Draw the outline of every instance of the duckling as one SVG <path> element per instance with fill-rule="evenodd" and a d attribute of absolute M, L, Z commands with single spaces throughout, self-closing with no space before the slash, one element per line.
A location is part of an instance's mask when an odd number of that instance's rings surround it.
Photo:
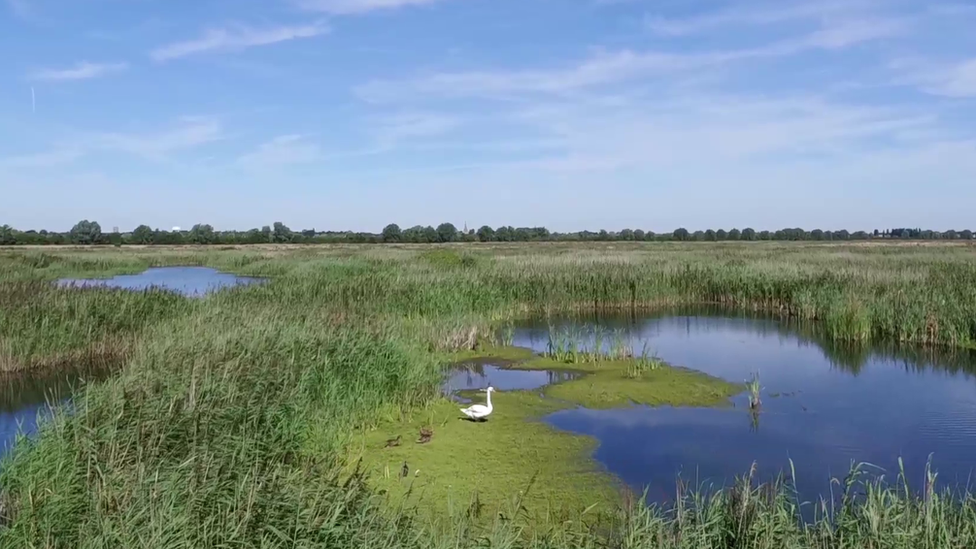
<path fill-rule="evenodd" d="M 421 444 L 429 443 L 433 435 L 433 429 L 429 427 L 425 427 L 420 429 L 420 438 L 417 442 Z"/>
<path fill-rule="evenodd" d="M 397 446 L 399 446 L 401 441 L 401 435 L 397 435 L 396 437 L 388 439 L 385 444 L 384 448 L 389 448 Z"/>
<path fill-rule="evenodd" d="M 409 469 L 408 465 L 406 461 L 404 461 L 401 470 L 400 474 L 400 478 L 406 478 L 409 474 Z"/>

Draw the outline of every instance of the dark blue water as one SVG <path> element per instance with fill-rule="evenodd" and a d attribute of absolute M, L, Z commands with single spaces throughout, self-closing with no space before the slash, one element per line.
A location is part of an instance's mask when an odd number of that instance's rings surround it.
<path fill-rule="evenodd" d="M 608 318 L 592 321 L 550 319 L 556 326 L 595 324 L 617 330 L 638 352 L 645 346 L 667 362 L 699 370 L 737 383 L 758 371 L 763 387 L 761 413 L 750 415 L 745 394 L 732 399 L 735 407 L 716 409 L 634 407 L 602 411 L 580 409 L 561 411 L 546 419 L 558 428 L 594 436 L 601 442 L 594 457 L 636 490 L 648 487 L 652 498 L 663 501 L 674 494 L 676 475 L 693 484 L 726 485 L 756 462 L 761 478 L 768 479 L 795 465 L 797 489 L 808 499 L 830 494 L 829 478 L 845 476 L 853 462 L 868 462 L 884 469 L 889 479 L 898 474 L 898 457 L 903 458 L 910 485 L 920 488 L 930 453 L 941 486 L 963 488 L 976 479 L 976 359 L 971 352 L 922 349 L 852 348 L 828 344 L 817 332 L 764 318 L 709 316 L 712 312 L 696 310 L 695 314 L 644 318 Z M 546 322 L 518 329 L 514 344 L 544 350 L 548 340 Z"/>
<path fill-rule="evenodd" d="M 8 375 L 0 376 L 0 457 L 9 451 L 16 439 L 18 432 L 29 436 L 36 432 L 38 418 L 50 415 L 50 405 L 64 403 L 77 390 L 86 384 L 105 378 L 113 372 L 106 370 L 69 371 L 45 375 Z"/>
<path fill-rule="evenodd" d="M 135 290 L 144 290 L 152 287 L 170 290 L 191 297 L 200 297 L 209 292 L 228 287 L 266 282 L 267 279 L 239 276 L 204 267 L 161 267 L 148 269 L 137 275 L 120 275 L 105 279 L 60 279 L 57 284 L 64 286 L 102 286 Z"/>

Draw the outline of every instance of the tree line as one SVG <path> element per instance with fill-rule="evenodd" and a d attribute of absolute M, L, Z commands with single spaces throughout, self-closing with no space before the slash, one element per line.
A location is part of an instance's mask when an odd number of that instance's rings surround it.
<path fill-rule="evenodd" d="M 901 228 L 867 231 L 830 230 L 791 228 L 777 230 L 731 229 L 690 230 L 683 228 L 661 233 L 636 229 L 566 232 L 551 232 L 544 227 L 515 227 L 507 226 L 460 230 L 450 223 L 443 223 L 437 226 L 416 226 L 402 229 L 396 224 L 387 225 L 380 233 L 342 231 L 292 230 L 281 222 L 245 231 L 228 230 L 218 231 L 208 224 L 198 224 L 187 230 L 163 230 L 141 225 L 130 232 L 103 232 L 98 222 L 83 220 L 74 225 L 69 232 L 17 230 L 7 225 L 0 226 L 0 245 L 50 245 L 67 244 L 90 245 L 145 245 L 220 244 L 229 245 L 283 243 L 415 243 L 560 241 L 566 242 L 641 241 L 830 241 L 887 239 L 912 240 L 973 240 L 973 230 L 957 230 L 938 231 L 915 228 Z"/>

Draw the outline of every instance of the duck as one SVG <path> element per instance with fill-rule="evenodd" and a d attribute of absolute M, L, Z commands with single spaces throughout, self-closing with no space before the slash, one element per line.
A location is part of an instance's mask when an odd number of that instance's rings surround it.
<path fill-rule="evenodd" d="M 496 390 L 490 386 L 486 388 L 487 400 L 485 405 L 476 404 L 467 408 L 461 409 L 462 413 L 472 420 L 479 421 L 485 421 L 488 415 L 492 413 L 493 409 L 490 396 L 490 394 Z"/>
<path fill-rule="evenodd" d="M 400 445 L 401 437 L 401 435 L 397 435 L 396 437 L 388 439 L 385 444 L 384 448 L 389 448 L 393 447 L 398 446 Z"/>
<path fill-rule="evenodd" d="M 420 429 L 420 437 L 417 443 L 421 444 L 429 443 L 433 435 L 433 429 L 425 427 Z"/>

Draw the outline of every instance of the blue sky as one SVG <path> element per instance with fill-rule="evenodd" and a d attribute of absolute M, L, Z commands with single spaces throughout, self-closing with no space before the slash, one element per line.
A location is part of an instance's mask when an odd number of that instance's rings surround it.
<path fill-rule="evenodd" d="M 0 0 L 0 223 L 22 228 L 66 229 L 83 217 L 125 230 L 141 223 L 162 227 L 208 222 L 219 228 L 249 228 L 281 220 L 293 228 L 379 230 L 385 224 L 545 225 L 555 230 L 642 228 L 655 231 L 725 227 L 857 229 L 910 225 L 939 229 L 973 227 L 976 199 L 976 3 L 971 1 L 843 0 L 751 1 L 635 0 Z"/>

